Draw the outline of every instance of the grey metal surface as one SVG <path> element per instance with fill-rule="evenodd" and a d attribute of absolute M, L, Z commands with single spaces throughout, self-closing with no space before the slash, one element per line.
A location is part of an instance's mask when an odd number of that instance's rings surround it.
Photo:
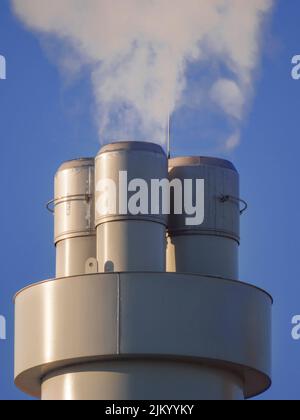
<path fill-rule="evenodd" d="M 90 158 L 66 162 L 59 168 L 55 181 L 55 242 L 57 249 L 57 278 L 25 288 L 17 294 L 15 301 L 15 382 L 20 389 L 30 395 L 48 400 L 238 400 L 255 396 L 265 391 L 271 384 L 271 316 L 272 298 L 262 290 L 234 280 L 238 279 L 239 218 L 239 175 L 231 163 L 221 159 L 198 157 L 170 159 L 169 179 L 205 179 L 205 220 L 202 226 L 186 226 L 186 215 L 176 215 L 126 214 L 119 209 L 113 214 L 98 214 L 96 210 L 100 194 L 97 188 L 99 182 L 109 178 L 118 185 L 120 171 L 127 171 L 128 181 L 138 178 L 146 181 L 150 188 L 152 179 L 168 179 L 168 160 L 161 147 L 152 143 L 120 142 L 104 146 L 95 160 Z M 151 196 L 149 188 L 149 210 L 151 206 Z"/>
<path fill-rule="evenodd" d="M 148 198 L 150 211 L 151 205 L 151 180 L 156 179 L 168 179 L 168 162 L 165 154 L 161 147 L 155 144 L 135 142 L 122 142 L 106 146 L 101 150 L 96 159 L 96 173 L 95 177 L 96 189 L 96 215 L 95 219 L 97 230 L 97 257 L 99 265 L 99 271 L 112 271 L 106 269 L 110 266 L 113 271 L 138 271 L 142 270 L 165 271 L 166 265 L 166 242 L 165 237 L 167 217 L 161 214 L 153 216 L 149 213 L 133 215 L 128 211 L 126 215 L 119 211 L 119 200 L 117 200 L 117 208 L 115 214 L 99 214 L 97 204 L 102 195 L 97 190 L 100 182 L 108 179 L 113 180 L 117 188 L 117 197 L 119 197 L 119 180 L 120 172 L 126 172 L 128 183 L 136 178 L 147 182 L 149 194 Z M 134 194 L 128 193 L 128 199 Z"/>
<path fill-rule="evenodd" d="M 168 229 L 167 271 L 174 272 L 196 273 L 223 277 L 238 280 L 238 252 L 240 237 L 240 204 L 238 200 L 240 196 L 239 187 L 239 176 L 234 166 L 229 162 L 221 159 L 198 157 L 183 157 L 169 160 L 169 180 L 179 179 L 183 181 L 187 179 L 204 179 L 205 184 L 204 223 L 198 226 L 186 226 L 186 214 L 179 215 L 171 214 L 169 218 Z M 220 200 L 223 196 L 233 197 L 227 201 Z"/>
<path fill-rule="evenodd" d="M 96 258 L 96 235 L 94 219 L 94 159 L 84 158 L 64 163 L 59 169 L 55 177 L 55 194 L 54 205 L 55 227 L 56 261 L 56 276 L 60 277 L 84 274 L 86 273 L 86 261 L 90 258 Z"/>
<path fill-rule="evenodd" d="M 240 234 L 240 212 L 239 203 L 235 201 L 230 201 L 225 203 L 221 202 L 221 197 L 228 196 L 240 198 L 239 185 L 239 176 L 236 170 L 228 164 L 224 165 L 226 161 L 215 159 L 205 158 L 178 158 L 169 160 L 169 176 L 170 180 L 177 179 L 183 180 L 188 179 L 205 179 L 205 219 L 203 224 L 198 227 L 192 226 L 186 226 L 185 220 L 187 216 L 186 214 L 178 215 L 174 214 L 170 216 L 168 226 L 169 232 L 173 235 L 183 232 L 198 232 L 201 234 L 211 233 L 231 238 L 239 242 Z"/>
<path fill-rule="evenodd" d="M 95 231 L 94 220 L 94 159 L 83 159 L 67 162 L 61 166 L 55 176 L 55 192 L 54 199 L 55 221 L 55 243 L 61 240 L 85 235 L 89 235 Z"/>
<path fill-rule="evenodd" d="M 60 400 L 66 401 L 91 400 L 105 400 L 124 401 L 134 399 L 139 401 L 205 400 L 212 400 L 214 396 L 221 400 L 244 400 L 242 379 L 238 374 L 211 367 L 207 367 L 194 363 L 152 360 L 125 360 L 123 361 L 105 362 L 71 367 L 52 374 L 45 378 L 42 385 L 42 399 L 47 401 Z"/>
<path fill-rule="evenodd" d="M 68 160 L 61 164 L 61 165 L 58 169 L 57 173 L 59 173 L 69 169 L 73 170 L 77 168 L 78 168 L 80 171 L 83 167 L 92 165 L 93 167 L 94 162 L 94 158 L 90 157 L 80 157 L 80 158 Z"/>
<path fill-rule="evenodd" d="M 16 335 L 15 376 L 17 386 L 29 394 L 39 397 L 41 393 L 41 378 L 70 366 L 77 366 L 83 363 L 108 362 L 124 360 L 142 361 L 153 360 L 184 364 L 188 362 L 223 371 L 234 372 L 243 379 L 243 391 L 246 397 L 251 397 L 265 391 L 270 386 L 271 354 L 271 297 L 261 290 L 242 283 L 215 278 L 180 274 L 146 273 L 124 273 L 120 274 L 102 274 L 74 277 L 41 283 L 23 290 L 16 296 Z M 190 387 L 190 396 L 194 397 L 194 392 Z M 135 399 L 136 395 L 132 393 L 130 399 Z M 220 395 L 211 396 L 216 400 Z M 188 390 L 191 384 L 185 383 Z"/>
<path fill-rule="evenodd" d="M 172 237 L 168 237 L 167 266 L 167 272 L 200 273 L 204 275 L 212 275 L 231 279 L 238 280 L 239 276 L 239 246 L 236 241 L 220 236 L 214 236 L 192 234 L 188 235 L 180 235 Z"/>
<path fill-rule="evenodd" d="M 92 258 L 96 259 L 96 234 L 92 235 L 66 239 L 58 242 L 56 246 L 56 277 L 59 278 L 79 275 L 87 273 L 87 268 L 86 263 Z"/>
<path fill-rule="evenodd" d="M 118 142 L 107 144 L 103 146 L 100 152 L 100 154 L 116 152 L 145 152 L 156 153 L 160 155 L 163 153 L 164 154 L 162 147 L 157 144 L 153 143 L 146 142 L 130 141 L 121 141 L 119 142 Z"/>
<path fill-rule="evenodd" d="M 98 256 L 98 272 L 125 272 L 129 270 L 134 271 L 166 271 L 166 229 L 164 225 L 148 221 L 134 220 L 124 220 L 122 221 L 115 221 L 102 224 L 97 228 L 97 234 L 100 242 Z"/>
<path fill-rule="evenodd" d="M 232 170 L 236 172 L 238 172 L 233 164 L 233 163 L 227 160 L 217 158 L 213 157 L 195 156 L 189 156 L 187 157 L 178 157 L 171 159 L 170 160 L 171 165 L 174 169 L 176 167 L 189 166 L 200 166 L 204 165 L 209 166 L 215 166 L 219 168 L 222 168 Z"/>

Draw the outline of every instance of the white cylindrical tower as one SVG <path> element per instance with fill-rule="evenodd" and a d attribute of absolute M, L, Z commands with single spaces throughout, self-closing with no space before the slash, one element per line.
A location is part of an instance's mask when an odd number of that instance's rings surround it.
<path fill-rule="evenodd" d="M 94 218 L 94 158 L 85 158 L 70 161 L 63 164 L 59 169 L 55 177 L 55 198 L 53 202 L 54 206 L 55 228 L 56 262 L 56 277 L 59 278 L 85 274 L 87 271 L 93 268 L 89 265 L 96 265 L 96 236 Z M 94 266 L 94 272 L 98 271 Z"/>
<path fill-rule="evenodd" d="M 183 157 L 169 160 L 169 177 L 171 182 L 178 178 L 184 186 L 184 180 L 189 179 L 195 181 L 203 178 L 205 191 L 204 198 L 204 223 L 198 226 L 187 226 L 186 221 L 187 215 L 184 211 L 181 215 L 171 214 L 169 219 L 168 234 L 167 269 L 171 272 L 191 273 L 215 276 L 237 280 L 239 279 L 238 266 L 238 253 L 240 238 L 240 206 L 239 175 L 232 163 L 221 159 L 202 157 Z M 195 195 L 192 200 L 195 202 Z"/>
<path fill-rule="evenodd" d="M 168 175 L 168 164 L 167 157 L 162 148 L 156 144 L 137 142 L 121 142 L 108 145 L 102 148 L 96 159 L 95 181 L 96 187 L 96 208 L 97 250 L 98 268 L 99 272 L 153 271 L 160 272 L 166 271 L 166 233 L 167 217 L 159 213 L 155 215 L 151 214 L 151 180 L 156 179 L 166 179 Z M 106 207 L 110 196 L 112 200 L 110 204 L 111 208 Z"/>

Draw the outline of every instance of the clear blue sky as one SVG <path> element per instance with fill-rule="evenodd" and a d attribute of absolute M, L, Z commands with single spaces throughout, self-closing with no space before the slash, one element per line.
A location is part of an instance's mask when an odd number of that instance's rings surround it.
<path fill-rule="evenodd" d="M 0 399 L 22 399 L 27 398 L 15 388 L 13 382 L 13 297 L 16 291 L 27 285 L 54 276 L 54 259 L 52 217 L 45 211 L 44 204 L 53 196 L 53 174 L 61 162 L 70 158 L 95 154 L 99 147 L 96 130 L 91 115 L 91 95 L 88 82 L 83 79 L 70 88 L 63 84 L 58 69 L 48 58 L 36 37 L 21 26 L 10 13 L 8 0 L 2 0 L 0 7 L 0 53 L 7 58 L 8 80 L 0 82 L 0 134 L 1 160 L 0 171 L 2 203 L 0 209 L 1 243 L 0 314 L 7 316 L 8 341 L 0 341 Z M 275 399 L 300 399 L 300 342 L 293 342 L 291 336 L 291 317 L 300 313 L 300 190 L 300 136 L 300 83 L 291 79 L 291 58 L 300 52 L 300 3 L 295 0 L 279 0 L 266 39 L 262 65 L 256 84 L 256 94 L 251 111 L 243 127 L 242 144 L 230 157 L 241 172 L 242 195 L 249 203 L 249 211 L 242 219 L 241 279 L 264 288 L 274 296 L 273 361 L 273 388 L 262 398 Z M 200 135 L 192 115 L 176 116 L 174 120 L 173 149 L 175 154 L 206 154 L 207 148 L 199 139 Z"/>

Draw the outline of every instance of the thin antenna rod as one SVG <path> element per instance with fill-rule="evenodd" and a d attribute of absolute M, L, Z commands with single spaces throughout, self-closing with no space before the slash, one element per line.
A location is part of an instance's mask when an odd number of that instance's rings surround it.
<path fill-rule="evenodd" d="M 168 155 L 168 159 L 172 158 L 171 157 L 171 115 L 169 112 L 167 122 L 167 143 Z"/>

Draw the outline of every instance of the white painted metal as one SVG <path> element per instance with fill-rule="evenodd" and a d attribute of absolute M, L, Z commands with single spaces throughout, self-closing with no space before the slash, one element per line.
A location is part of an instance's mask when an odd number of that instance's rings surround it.
<path fill-rule="evenodd" d="M 24 392 L 37 397 L 52 398 L 55 385 L 59 391 L 56 397 L 62 400 L 65 396 L 65 383 L 72 383 L 72 395 L 81 398 L 113 399 L 123 398 L 135 400 L 147 395 L 163 399 L 172 395 L 174 399 L 221 399 L 254 396 L 266 390 L 270 384 L 271 311 L 272 301 L 268 294 L 250 285 L 222 279 L 192 275 L 153 273 L 114 273 L 79 276 L 46 282 L 27 288 L 16 296 L 16 350 L 15 369 L 16 383 Z M 175 390 L 171 379 L 175 377 L 177 371 L 180 392 Z M 128 375 L 117 383 L 124 369 Z M 144 389 L 138 389 L 142 377 L 144 382 Z M 153 370 L 153 376 L 148 377 L 145 372 Z M 165 379 L 161 377 L 163 369 L 167 375 Z M 102 387 L 105 380 L 107 391 Z M 89 364 L 89 370 L 83 364 Z M 42 380 L 46 384 L 41 387 Z M 192 365 L 196 368 L 191 372 Z"/>
<path fill-rule="evenodd" d="M 271 384 L 271 316 L 272 299 L 266 292 L 247 284 L 238 282 L 239 218 L 239 176 L 233 165 L 226 161 L 209 158 L 181 158 L 170 161 L 169 179 L 205 179 L 205 220 L 203 225 L 194 227 L 185 226 L 186 215 L 171 215 L 168 222 L 168 251 L 166 259 L 166 234 L 167 218 L 163 215 L 129 215 L 118 211 L 114 214 L 97 214 L 95 200 L 99 199 L 98 182 L 105 179 L 114 180 L 117 186 L 120 171 L 127 171 L 128 181 L 139 178 L 150 184 L 152 179 L 163 179 L 169 177 L 167 157 L 160 147 L 152 144 L 123 142 L 105 146 L 96 159 L 84 159 L 68 162 L 59 169 L 55 182 L 55 242 L 57 249 L 57 278 L 28 287 L 17 294 L 15 301 L 15 384 L 25 393 L 44 400 L 239 400 L 255 396 L 265 391 Z"/>
<path fill-rule="evenodd" d="M 168 163 L 166 155 L 160 146 L 151 143 L 129 142 L 123 142 L 104 146 L 96 158 L 96 212 L 97 242 L 97 255 L 99 272 L 105 272 L 114 271 L 118 272 L 131 271 L 166 271 L 166 230 L 167 218 L 162 215 L 151 216 L 150 212 L 151 206 L 151 179 L 168 179 Z M 97 204 L 100 194 L 97 188 L 100 182 L 107 179 L 113 180 L 117 188 L 117 199 L 121 190 L 119 186 L 120 172 L 126 172 L 127 179 L 126 188 L 133 179 L 141 179 L 147 183 L 149 198 L 148 214 L 139 214 L 134 217 L 126 207 L 127 214 L 122 214 L 119 210 L 119 199 L 117 203 L 117 212 L 113 215 L 102 215 L 97 212 Z M 133 193 L 128 193 L 127 204 Z"/>
<path fill-rule="evenodd" d="M 56 261 L 56 278 L 85 274 L 86 262 L 89 258 L 96 258 L 96 236 L 94 222 L 94 159 L 80 159 L 67 162 L 60 167 L 55 177 L 55 197 L 54 201 L 55 227 Z"/>
<path fill-rule="evenodd" d="M 211 158 L 198 158 L 192 157 L 171 159 L 169 163 L 169 174 L 170 180 L 179 179 L 183 181 L 187 179 L 205 179 L 205 219 L 203 224 L 199 226 L 186 226 L 186 214 L 178 215 L 172 214 L 169 219 L 168 232 L 167 271 L 174 272 L 195 273 L 216 276 L 238 280 L 238 252 L 240 237 L 240 229 L 239 176 L 233 165 L 227 161 Z M 224 197 L 229 197 L 225 201 Z"/>
<path fill-rule="evenodd" d="M 149 400 L 154 401 L 195 400 L 211 400 L 216 396 L 221 400 L 243 400 L 243 382 L 241 377 L 236 373 L 212 367 L 208 368 L 195 363 L 187 362 L 144 360 L 125 361 L 120 361 L 96 363 L 92 365 L 88 364 L 66 369 L 46 377 L 42 385 L 42 396 L 45 401 L 54 401 L 100 400 L 124 401 L 129 400 L 142 401 Z"/>

